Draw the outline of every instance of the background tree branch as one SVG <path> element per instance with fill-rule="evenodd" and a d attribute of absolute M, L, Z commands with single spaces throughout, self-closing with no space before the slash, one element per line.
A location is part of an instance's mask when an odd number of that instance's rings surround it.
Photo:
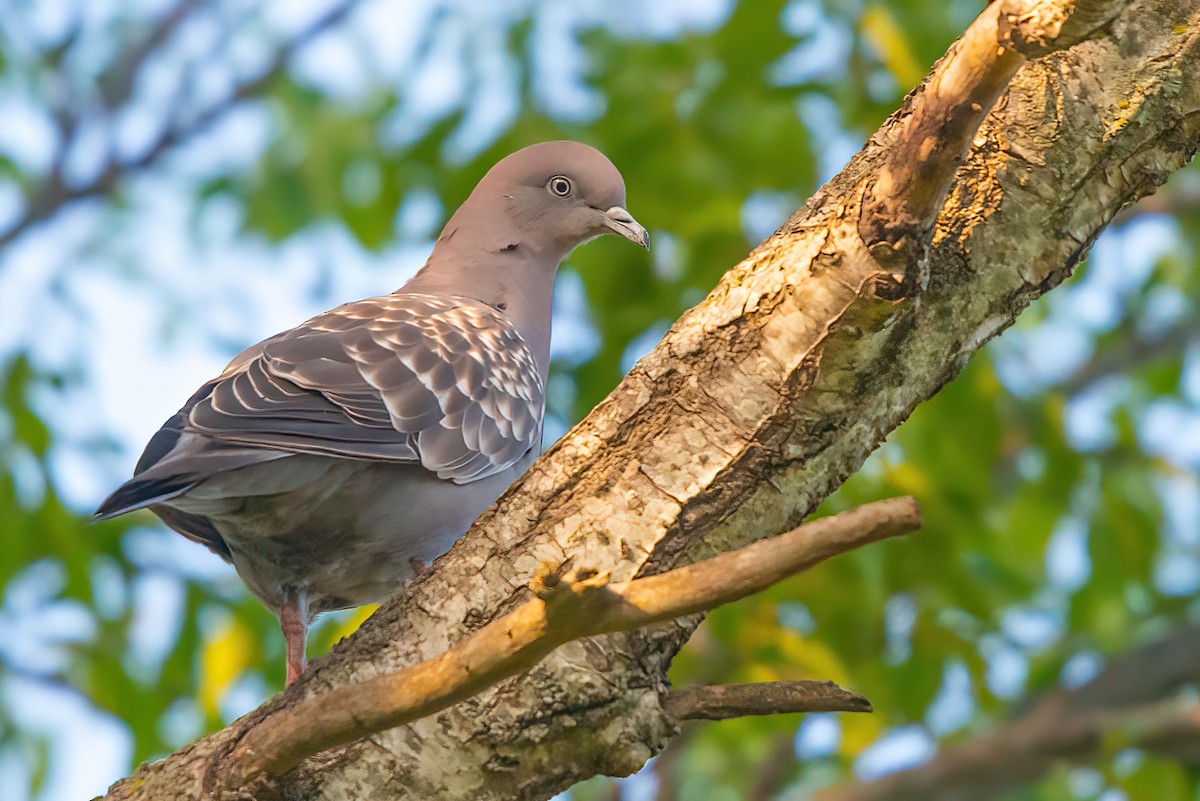
<path fill-rule="evenodd" d="M 1036 699 L 1024 713 L 983 736 L 948 746 L 923 765 L 874 781 L 834 788 L 819 795 L 820 801 L 945 801 L 968 798 L 986 801 L 1036 780 L 1059 761 L 1085 762 L 1104 749 L 1110 752 L 1134 746 L 1163 752 L 1194 765 L 1200 760 L 1200 707 L 1193 698 L 1173 698 L 1181 689 L 1193 685 L 1200 673 L 1200 626 L 1185 626 L 1154 642 L 1116 658 L 1094 678 L 1076 689 L 1061 689 Z"/>
<path fill-rule="evenodd" d="M 1073 396 L 1084 393 L 1105 379 L 1160 362 L 1169 358 L 1177 358 L 1196 342 L 1200 342 L 1200 325 L 1194 319 L 1186 318 L 1154 334 L 1141 334 L 1129 327 L 1128 336 L 1084 363 L 1058 386 L 1063 393 Z"/>
<path fill-rule="evenodd" d="M 242 101 L 257 96 L 277 78 L 297 51 L 343 20 L 356 5 L 356 0 L 335 3 L 278 48 L 265 68 L 254 77 L 237 84 L 223 99 L 181 119 L 173 115 L 154 140 L 135 157 L 122 159 L 110 149 L 106 160 L 90 178 L 73 184 L 65 178 L 65 164 L 69 154 L 77 146 L 76 137 L 79 127 L 78 98 L 73 98 L 59 107 L 57 118 L 60 140 L 57 157 L 45 179 L 25 199 L 23 212 L 0 233 L 0 250 L 6 247 L 36 225 L 50 218 L 72 203 L 112 192 L 118 182 L 153 166 L 178 146 L 208 129 Z M 150 55 L 168 39 L 179 25 L 198 5 L 191 0 L 182 0 L 161 17 L 160 21 L 134 46 L 129 50 L 101 84 L 103 104 L 110 112 L 128 100 L 139 72 Z"/>

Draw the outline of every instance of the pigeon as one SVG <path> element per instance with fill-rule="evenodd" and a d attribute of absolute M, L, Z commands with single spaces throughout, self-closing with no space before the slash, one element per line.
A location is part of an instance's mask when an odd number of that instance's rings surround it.
<path fill-rule="evenodd" d="M 511 154 L 492 167 L 449 220 L 422 269 L 394 293 L 344 304 L 244 350 L 217 376 L 203 385 L 150 439 L 130 479 L 103 501 L 93 519 L 104 520 L 146 507 L 171 528 L 231 562 L 248 588 L 279 616 L 286 644 L 288 686 L 305 671 L 307 630 L 316 614 L 384 600 L 449 547 L 539 455 L 549 362 L 553 284 L 558 266 L 575 247 L 602 234 L 616 234 L 649 249 L 649 233 L 627 211 L 622 174 L 600 151 L 575 141 L 537 143 Z"/>

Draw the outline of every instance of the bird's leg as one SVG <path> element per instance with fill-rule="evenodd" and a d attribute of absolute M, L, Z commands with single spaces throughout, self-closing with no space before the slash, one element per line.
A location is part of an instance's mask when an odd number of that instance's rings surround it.
<path fill-rule="evenodd" d="M 307 594 L 300 590 L 288 596 L 280 610 L 280 622 L 286 645 L 286 685 L 289 686 L 295 682 L 306 669 L 306 642 L 309 620 Z"/>

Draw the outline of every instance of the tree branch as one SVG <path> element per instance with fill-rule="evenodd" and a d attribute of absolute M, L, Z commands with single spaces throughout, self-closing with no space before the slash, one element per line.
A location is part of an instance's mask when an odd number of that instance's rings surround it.
<path fill-rule="evenodd" d="M 266 68 L 256 77 L 237 86 L 227 97 L 181 123 L 167 126 L 151 144 L 137 157 L 127 161 L 109 160 L 93 179 L 72 187 L 63 180 L 61 159 L 52 166 L 45 182 L 26 199 L 24 211 L 7 229 L 0 233 L 0 249 L 5 248 L 34 226 L 48 219 L 70 203 L 111 192 L 120 179 L 153 166 L 167 153 L 192 137 L 206 130 L 242 101 L 259 94 L 282 73 L 291 57 L 302 47 L 346 17 L 358 0 L 344 0 L 329 9 L 278 49 Z M 176 10 L 186 14 L 189 4 L 181 2 Z M 64 143 L 63 153 L 68 152 L 70 143 Z"/>
<path fill-rule="evenodd" d="M 924 247 L 953 176 L 969 150 L 974 132 L 1022 63 L 1021 55 L 1002 44 L 1000 29 L 1001 3 L 994 3 L 981 14 L 941 60 L 918 94 L 911 96 L 888 145 L 888 154 L 862 202 L 859 231 L 872 256 L 902 285 L 907 286 L 909 295 L 925 283 L 910 269 L 923 259 Z"/>
<path fill-rule="evenodd" d="M 897 281 L 891 297 L 910 296 L 926 285 L 927 277 L 920 274 L 928 241 L 954 175 L 971 148 L 973 135 L 1024 61 L 1024 57 L 1038 57 L 1074 45 L 1108 23 L 1126 4 L 1128 0 L 1078 0 L 1070 4 L 1045 0 L 1004 0 L 990 4 L 938 63 L 918 94 L 911 95 L 891 132 L 894 138 L 886 143 L 887 156 L 862 200 L 859 232 L 873 258 Z"/>
<path fill-rule="evenodd" d="M 1070 397 L 1081 394 L 1110 376 L 1128 373 L 1169 358 L 1180 358 L 1184 351 L 1195 343 L 1200 342 L 1200 323 L 1189 316 L 1168 328 L 1152 336 L 1140 336 L 1131 331 L 1129 336 L 1098 352 L 1058 385 L 1058 389 Z"/>
<path fill-rule="evenodd" d="M 1193 215 L 1200 209 L 1200 181 L 1193 180 L 1166 186 L 1154 194 L 1145 197 L 1118 213 L 1112 223 L 1116 226 L 1123 226 L 1145 215 Z M 1193 179 L 1200 176 L 1193 172 L 1189 177 Z"/>
<path fill-rule="evenodd" d="M 722 720 L 740 717 L 802 712 L 872 712 L 872 706 L 868 699 L 858 693 L 844 689 L 833 682 L 805 680 L 687 687 L 671 692 L 664 701 L 664 710 L 676 720 Z"/>
<path fill-rule="evenodd" d="M 107 109 L 116 110 L 132 97 L 137 77 L 149 57 L 172 36 L 181 23 L 195 10 L 202 5 L 202 0 L 179 0 L 163 14 L 142 34 L 140 39 L 125 48 L 118 56 L 110 69 L 100 76 L 98 83 L 103 104 Z"/>
<path fill-rule="evenodd" d="M 758 764 L 753 781 L 747 789 L 745 798 L 741 801 L 774 801 L 781 797 L 789 778 L 796 765 L 796 740 L 794 732 L 782 731 L 773 736 L 774 741 Z"/>
<path fill-rule="evenodd" d="M 830 557 L 878 540 L 912 532 L 920 526 L 919 508 L 911 497 L 877 502 L 808 523 L 788 533 L 670 572 L 611 585 L 607 575 L 581 571 L 547 573 L 534 583 L 537 597 L 471 634 L 443 655 L 400 671 L 326 692 L 282 709 L 248 731 L 222 767 L 221 783 L 228 789 L 245 788 L 282 775 L 312 754 L 436 712 L 531 667 L 560 645 L 579 638 L 627 630 L 715 608 L 760 591 Z M 826 707 L 853 702 L 855 711 L 862 711 L 867 700 L 827 682 L 818 687 L 772 686 L 697 688 L 673 704 L 677 711 L 701 718 L 705 702 L 718 709 L 717 695 L 726 694 L 726 711 L 740 703 L 748 710 L 741 714 L 765 714 L 823 700 Z"/>
<path fill-rule="evenodd" d="M 967 798 L 984 801 L 1036 780 L 1060 760 L 1083 761 L 1114 748 L 1145 747 L 1195 762 L 1200 755 L 1200 707 L 1193 701 L 1170 700 L 1171 696 L 1200 676 L 1200 626 L 1187 626 L 1156 642 L 1115 659 L 1091 681 L 1075 689 L 1061 689 L 1046 694 L 1022 716 L 995 729 L 991 734 L 941 749 L 927 764 L 871 782 L 832 788 L 819 795 L 819 801 L 951 801 Z"/>

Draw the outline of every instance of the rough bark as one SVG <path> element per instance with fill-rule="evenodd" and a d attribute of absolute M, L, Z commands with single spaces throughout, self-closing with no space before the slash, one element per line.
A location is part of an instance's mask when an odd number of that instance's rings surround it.
<path fill-rule="evenodd" d="M 726 276 L 706 301 L 685 315 L 606 400 L 535 465 L 424 579 L 387 605 L 302 681 L 255 713 L 114 785 L 111 799 L 200 798 L 243 733 L 279 705 L 441 654 L 461 636 L 528 599 L 527 586 L 539 565 L 573 558 L 575 565 L 611 572 L 614 582 L 654 573 L 791 528 L 860 465 L 884 437 L 961 369 L 971 354 L 1010 323 L 1031 301 L 1068 277 L 1092 241 L 1119 210 L 1152 190 L 1192 155 L 1200 139 L 1200 14 L 1191 2 L 1147 0 L 1130 4 L 1091 39 L 1022 66 L 972 139 L 972 150 L 956 173 L 920 264 L 879 265 L 859 234 L 862 201 L 905 125 L 916 92 L 836 178 Z M 308 760 L 275 786 L 281 799 L 544 798 L 594 774 L 626 775 L 640 768 L 677 730 L 662 706 L 667 666 L 695 624 L 695 619 L 566 644 L 527 673 L 435 715 Z M 923 280 L 904 280 L 917 268 Z"/>

